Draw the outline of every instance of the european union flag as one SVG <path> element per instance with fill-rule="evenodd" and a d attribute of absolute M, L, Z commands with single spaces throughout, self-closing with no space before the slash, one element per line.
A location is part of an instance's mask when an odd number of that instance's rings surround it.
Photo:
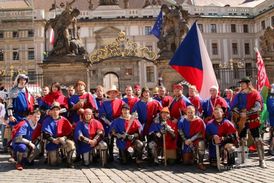
<path fill-rule="evenodd" d="M 163 21 L 163 17 L 162 12 L 161 10 L 157 18 L 152 30 L 151 29 L 150 34 L 152 34 L 159 39 L 161 34 L 162 25 Z"/>

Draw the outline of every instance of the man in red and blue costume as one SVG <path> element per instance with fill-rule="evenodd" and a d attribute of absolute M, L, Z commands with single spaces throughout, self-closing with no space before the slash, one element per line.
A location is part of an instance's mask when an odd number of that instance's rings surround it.
<path fill-rule="evenodd" d="M 187 106 L 192 105 L 188 98 L 183 95 L 183 86 L 180 84 L 175 84 L 173 87 L 173 89 L 174 97 L 172 102 L 170 106 L 169 107 L 171 119 L 178 121 L 181 117 L 183 115 L 186 113 L 186 108 Z"/>
<path fill-rule="evenodd" d="M 14 126 L 12 133 L 12 142 L 13 154 L 16 160 L 16 169 L 19 170 L 23 170 L 23 164 L 26 163 L 32 163 L 33 159 L 33 157 L 31 161 L 29 158 L 34 152 L 36 148 L 34 141 L 40 134 L 35 133 L 40 131 L 41 130 L 36 130 L 40 127 L 38 123 L 38 122 L 40 118 L 40 112 L 37 110 L 34 111 L 29 113 L 29 115 L 24 119 Z"/>
<path fill-rule="evenodd" d="M 177 139 L 176 141 L 177 135 L 177 123 L 175 123 L 171 120 L 170 119 L 170 113 L 168 107 L 164 107 L 161 111 L 159 117 L 154 120 L 150 127 L 149 132 L 150 140 L 151 140 L 148 145 L 149 147 L 154 164 L 159 164 L 158 160 L 158 156 L 161 149 L 166 148 L 166 150 L 172 150 L 176 153 L 177 145 Z M 174 160 L 177 158 L 175 157 L 164 157 L 167 159 Z M 163 147 L 163 139 L 164 141 L 163 135 L 165 135 L 165 143 L 166 147 Z"/>
<path fill-rule="evenodd" d="M 270 92 L 267 98 L 267 109 L 269 113 L 270 130 L 270 141 L 269 154 L 273 156 L 274 156 L 274 83 L 273 85 L 272 83 Z"/>
<path fill-rule="evenodd" d="M 75 86 L 77 94 L 70 97 L 68 102 L 69 104 L 70 114 L 69 118 L 74 127 L 79 120 L 80 120 L 80 116 L 83 114 L 84 110 L 84 109 L 89 108 L 93 110 L 94 111 L 98 111 L 98 108 L 97 103 L 94 96 L 91 93 L 87 92 L 86 91 L 86 86 L 85 82 L 81 81 L 77 81 L 76 85 Z"/>
<path fill-rule="evenodd" d="M 72 126 L 68 120 L 64 117 L 60 115 L 60 111 L 61 107 L 59 103 L 58 102 L 54 102 L 51 107 L 49 112 L 50 116 L 46 118 L 42 124 L 42 130 L 43 138 L 47 141 L 46 148 L 48 155 L 48 163 L 51 165 L 57 165 L 59 162 L 59 148 L 60 148 L 64 149 L 66 153 L 65 155 L 67 159 L 67 163 L 68 167 L 73 167 L 72 160 L 72 156 L 75 149 L 75 145 L 73 141 L 69 139 L 72 138 L 73 134 L 72 135 L 73 130 Z"/>
<path fill-rule="evenodd" d="M 162 109 L 160 102 L 151 98 L 150 96 L 150 92 L 149 88 L 145 87 L 143 88 L 142 89 L 141 96 L 141 100 L 138 101 L 134 106 L 132 112 L 137 112 L 138 114 L 138 118 L 143 127 L 143 137 L 148 135 L 149 129 L 154 119 Z"/>
<path fill-rule="evenodd" d="M 131 113 L 134 106 L 136 103 L 137 102 L 139 101 L 139 98 L 134 96 L 133 94 L 133 90 L 131 86 L 129 85 L 127 85 L 125 90 L 126 96 L 122 99 L 125 103 L 129 105 L 130 109 L 130 111 Z"/>
<path fill-rule="evenodd" d="M 226 113 L 229 108 L 228 104 L 227 103 L 224 98 L 220 97 L 218 94 L 218 87 L 214 85 L 215 86 L 211 86 L 210 91 L 211 98 L 205 100 L 202 105 L 203 111 L 204 122 L 207 123 L 212 119 L 213 119 L 213 111 L 215 107 L 220 107 L 224 109 L 225 113 Z"/>
<path fill-rule="evenodd" d="M 205 124 L 203 120 L 196 115 L 195 114 L 195 107 L 193 106 L 187 106 L 186 116 L 180 119 L 178 123 L 178 128 L 179 136 L 182 140 L 182 151 L 184 164 L 188 164 L 193 162 L 193 160 L 188 158 L 192 156 L 186 156 L 190 153 L 194 154 L 193 156 L 197 161 L 197 167 L 202 170 L 205 170 L 205 165 L 204 167 L 203 162 L 205 151 Z"/>
<path fill-rule="evenodd" d="M 213 113 L 214 118 L 206 125 L 206 134 L 209 145 L 209 159 L 212 166 L 217 166 L 216 145 L 218 145 L 222 148 L 227 151 L 227 164 L 230 166 L 234 164 L 235 164 L 235 156 L 234 154 L 235 148 L 238 144 L 236 135 L 237 131 L 233 124 L 228 120 L 224 118 L 224 112 L 222 108 L 218 107 L 214 108 Z"/>
<path fill-rule="evenodd" d="M 198 90 L 197 89 L 195 85 L 191 85 L 190 87 L 189 85 L 189 97 L 188 97 L 190 101 L 195 108 L 196 113 L 200 118 L 202 115 L 203 110 L 202 107 L 202 100 L 199 96 Z"/>
<path fill-rule="evenodd" d="M 136 156 L 136 163 L 138 164 L 141 162 L 142 158 L 142 154 L 143 144 L 139 139 L 141 134 L 142 128 L 141 124 L 140 123 L 136 117 L 134 113 L 130 116 L 130 108 L 128 104 L 123 104 L 122 109 L 122 116 L 114 120 L 111 126 L 112 135 L 117 139 L 116 142 L 117 146 L 119 150 L 120 160 L 122 164 L 126 164 L 128 161 L 129 153 L 127 148 L 132 147 Z"/>
<path fill-rule="evenodd" d="M 246 77 L 242 79 L 239 82 L 241 86 L 241 91 L 235 95 L 232 102 L 231 107 L 234 114 L 238 114 L 240 118 L 239 119 L 238 121 L 234 121 L 239 127 L 239 123 L 243 117 L 245 120 L 244 128 L 240 129 L 239 135 L 242 143 L 246 140 L 247 136 L 247 130 L 249 129 L 253 138 L 254 139 L 258 154 L 259 158 L 259 166 L 262 168 L 266 168 L 266 166 L 264 158 L 264 150 L 263 141 L 260 135 L 260 131 L 259 129 L 261 124 L 260 121 L 260 113 L 263 107 L 262 100 L 262 98 L 259 92 L 251 87 L 251 83 L 250 78 Z"/>
<path fill-rule="evenodd" d="M 25 75 L 24 74 L 20 74 L 16 77 L 15 82 L 15 86 L 10 90 L 9 94 L 9 98 L 7 108 L 7 112 L 9 119 L 9 123 L 10 127 L 15 125 L 26 117 L 28 113 L 33 111 L 34 107 L 34 97 L 31 95 L 26 86 L 28 82 L 29 78 Z"/>
<path fill-rule="evenodd" d="M 93 160 L 94 156 L 101 155 L 101 153 L 95 155 L 95 149 L 99 150 L 99 152 L 103 151 L 105 153 L 104 158 L 106 158 L 106 156 L 107 144 L 103 141 L 102 140 L 104 136 L 104 129 L 102 125 L 98 120 L 94 119 L 93 113 L 91 109 L 87 108 L 84 112 L 83 116 L 83 120 L 77 123 L 74 133 L 74 138 L 77 145 L 78 152 L 82 155 L 83 162 L 85 166 L 88 166 Z"/>
<path fill-rule="evenodd" d="M 168 107 L 170 106 L 172 101 L 173 101 L 173 98 L 171 96 L 167 95 L 167 92 L 165 87 L 163 86 L 159 86 L 159 93 L 157 97 L 154 97 L 154 99 L 160 102 L 163 108 L 164 107 Z"/>
<path fill-rule="evenodd" d="M 101 106 L 99 110 L 99 120 L 100 118 L 103 122 L 103 124 L 105 132 L 105 141 L 107 141 L 109 153 L 108 155 L 109 159 L 109 161 L 113 161 L 113 146 L 114 140 L 113 136 L 109 136 L 110 132 L 110 127 L 112 123 L 112 121 L 121 116 L 122 110 L 122 106 L 124 103 L 121 99 L 117 98 L 119 94 L 119 92 L 114 84 L 106 93 L 109 97 L 109 99 L 104 101 Z"/>

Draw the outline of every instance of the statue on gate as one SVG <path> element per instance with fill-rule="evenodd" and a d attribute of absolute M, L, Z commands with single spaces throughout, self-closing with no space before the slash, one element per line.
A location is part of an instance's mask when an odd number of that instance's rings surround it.
<path fill-rule="evenodd" d="M 180 44 L 183 36 L 187 33 L 189 29 L 187 24 L 189 19 L 188 15 L 188 11 L 185 10 L 184 11 L 182 7 L 178 5 L 169 7 L 165 4 L 161 6 L 161 11 L 164 13 L 163 22 L 161 33 L 159 41 L 157 45 L 160 50 L 160 55 L 162 56 L 165 52 L 169 52 L 174 53 Z"/>
<path fill-rule="evenodd" d="M 53 48 L 50 52 L 49 55 L 61 56 L 64 55 L 71 54 L 78 55 L 82 55 L 86 53 L 86 52 L 80 39 L 77 24 L 77 16 L 81 15 L 80 14 L 80 11 L 76 8 L 72 8 L 72 4 L 76 1 L 74 0 L 69 3 L 68 1 L 65 8 L 65 10 L 59 15 L 58 15 L 53 19 L 49 20 L 46 24 L 46 31 L 48 27 L 52 28 L 54 32 L 54 43 Z M 69 27 L 72 26 L 72 28 L 70 32 Z"/>

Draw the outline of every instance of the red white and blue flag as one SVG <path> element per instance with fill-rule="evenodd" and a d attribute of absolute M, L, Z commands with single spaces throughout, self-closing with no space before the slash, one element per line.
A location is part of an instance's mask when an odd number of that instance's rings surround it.
<path fill-rule="evenodd" d="M 192 85 L 195 85 L 200 93 L 200 97 L 204 99 L 210 97 L 210 91 L 209 93 L 210 87 L 214 85 L 218 87 L 218 84 L 215 73 L 213 69 L 212 63 L 208 54 L 202 35 L 200 31 L 196 22 L 192 26 L 190 30 L 181 44 L 177 49 L 173 57 L 169 63 L 173 69 L 174 69 L 188 82 Z"/>

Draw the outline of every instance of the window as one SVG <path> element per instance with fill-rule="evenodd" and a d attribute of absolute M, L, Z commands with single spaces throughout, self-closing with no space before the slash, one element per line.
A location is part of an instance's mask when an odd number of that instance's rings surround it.
<path fill-rule="evenodd" d="M 246 72 L 246 76 L 251 77 L 252 77 L 252 64 L 251 63 L 247 63 L 245 64 Z"/>
<path fill-rule="evenodd" d="M 243 27 L 243 31 L 244 33 L 248 33 L 249 32 L 248 25 L 249 24 L 244 24 Z"/>
<path fill-rule="evenodd" d="M 2 49 L 0 49 L 0 61 L 4 61 L 4 53 Z"/>
<path fill-rule="evenodd" d="M 28 53 L 28 60 L 34 60 L 35 56 L 34 55 L 34 49 L 33 48 L 29 48 Z"/>
<path fill-rule="evenodd" d="M 217 32 L 217 28 L 216 24 L 211 24 L 210 26 L 210 30 L 212 33 L 216 33 Z"/>
<path fill-rule="evenodd" d="M 28 74 L 30 83 L 35 82 L 36 78 L 37 79 L 36 75 L 37 77 L 35 70 L 28 70 Z"/>
<path fill-rule="evenodd" d="M 4 32 L 2 31 L 0 31 L 0 39 L 4 38 Z"/>
<path fill-rule="evenodd" d="M 231 32 L 236 32 L 236 24 L 231 24 Z"/>
<path fill-rule="evenodd" d="M 150 35 L 151 27 L 152 26 L 145 26 L 145 35 Z"/>
<path fill-rule="evenodd" d="M 132 68 L 126 68 L 125 71 L 125 75 L 128 76 L 132 76 L 133 75 L 133 71 Z"/>
<path fill-rule="evenodd" d="M 261 21 L 261 27 L 263 31 L 266 27 L 265 26 L 265 21 Z"/>
<path fill-rule="evenodd" d="M 237 43 L 232 43 L 232 51 L 233 55 L 238 55 L 238 47 Z"/>
<path fill-rule="evenodd" d="M 218 47 L 217 43 L 212 43 L 212 55 L 218 55 Z"/>
<path fill-rule="evenodd" d="M 213 64 L 213 68 L 217 79 L 220 79 L 220 71 L 219 64 Z"/>
<path fill-rule="evenodd" d="M 201 32 L 205 32 L 203 30 L 203 24 L 198 24 L 198 26 Z"/>
<path fill-rule="evenodd" d="M 17 49 L 13 49 L 13 60 L 19 60 L 19 50 Z"/>
<path fill-rule="evenodd" d="M 14 38 L 18 38 L 19 36 L 19 32 L 17 31 L 13 31 L 12 34 L 13 39 Z"/>
<path fill-rule="evenodd" d="M 28 30 L 28 37 L 34 37 L 34 31 L 32 30 Z"/>
<path fill-rule="evenodd" d="M 249 43 L 245 43 L 244 45 L 245 55 L 250 55 L 250 47 Z"/>
<path fill-rule="evenodd" d="M 271 19 L 271 24 L 273 28 L 274 26 L 274 16 L 272 16 Z"/>
<path fill-rule="evenodd" d="M 152 66 L 147 66 L 146 69 L 147 82 L 154 82 L 154 67 Z"/>

